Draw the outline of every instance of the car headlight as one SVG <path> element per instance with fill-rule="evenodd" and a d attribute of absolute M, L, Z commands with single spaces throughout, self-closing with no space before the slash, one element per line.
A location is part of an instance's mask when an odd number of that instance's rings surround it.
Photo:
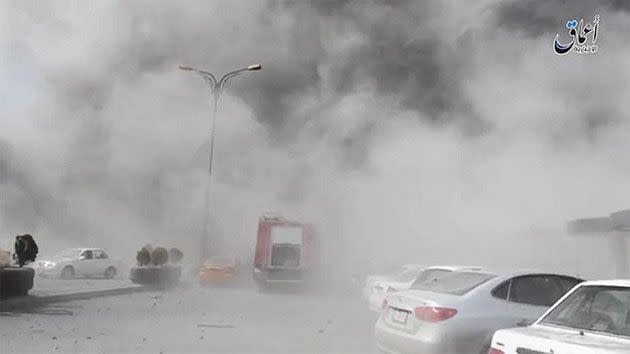
<path fill-rule="evenodd" d="M 47 268 L 52 268 L 56 267 L 56 263 L 54 262 L 47 262 L 44 267 Z"/>

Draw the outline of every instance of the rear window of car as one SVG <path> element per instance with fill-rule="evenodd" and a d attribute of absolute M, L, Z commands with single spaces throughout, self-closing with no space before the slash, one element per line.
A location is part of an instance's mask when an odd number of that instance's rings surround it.
<path fill-rule="evenodd" d="M 423 283 L 429 281 L 433 281 L 442 277 L 448 274 L 452 273 L 452 271 L 444 269 L 428 269 L 420 273 L 410 288 L 415 289 Z"/>
<path fill-rule="evenodd" d="M 576 329 L 630 337 L 630 288 L 624 287 L 602 286 L 583 286 L 577 289 L 542 319 L 539 323 L 554 325 Z"/>
<path fill-rule="evenodd" d="M 493 274 L 477 272 L 452 272 L 449 274 L 445 274 L 441 277 L 426 281 L 415 286 L 414 289 L 418 290 L 455 295 L 463 295 L 471 291 L 491 279 L 497 277 Z"/>

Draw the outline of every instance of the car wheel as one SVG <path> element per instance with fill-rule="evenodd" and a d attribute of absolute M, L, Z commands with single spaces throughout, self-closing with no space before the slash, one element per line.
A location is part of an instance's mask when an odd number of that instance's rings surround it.
<path fill-rule="evenodd" d="M 71 266 L 67 266 L 65 267 L 64 267 L 61 274 L 61 278 L 64 279 L 70 279 L 74 278 L 75 275 L 75 271 L 73 267 Z"/>
<path fill-rule="evenodd" d="M 111 279 L 115 277 L 117 272 L 115 267 L 109 267 L 105 270 L 104 277 L 107 279 Z"/>

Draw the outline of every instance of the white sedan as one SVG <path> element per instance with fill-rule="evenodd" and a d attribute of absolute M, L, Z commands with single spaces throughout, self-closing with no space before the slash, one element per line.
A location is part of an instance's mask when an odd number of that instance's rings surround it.
<path fill-rule="evenodd" d="M 491 354 L 536 353 L 602 354 L 611 354 L 630 353 L 630 280 L 614 280 L 610 281 L 591 281 L 580 284 L 562 298 L 548 311 L 530 327 L 500 330 L 495 333 L 492 342 Z"/>
<path fill-rule="evenodd" d="M 582 281 L 571 276 L 527 271 L 498 272 L 476 271 L 450 272 L 433 281 L 423 283 L 413 289 L 394 293 L 387 297 L 386 303 L 375 326 L 375 336 L 377 347 L 382 351 L 388 353 L 461 354 L 472 354 L 487 353 L 490 346 L 492 335 L 499 329 L 530 325 L 570 289 Z M 539 353 L 522 352 L 532 354 Z"/>
<path fill-rule="evenodd" d="M 117 275 L 120 268 L 119 262 L 110 258 L 103 249 L 97 248 L 72 248 L 63 251 L 49 260 L 41 260 L 36 262 L 33 267 L 39 276 L 46 277 L 59 277 L 65 279 L 69 279 L 77 277 L 103 277 L 107 279 L 113 278 Z"/>
<path fill-rule="evenodd" d="M 388 295 L 400 291 L 407 290 L 428 280 L 439 278 L 441 276 L 455 271 L 474 270 L 480 270 L 480 267 L 456 266 L 432 266 L 424 269 L 418 269 L 401 274 L 399 277 L 392 279 L 387 279 L 375 281 L 374 285 L 369 297 L 369 307 L 371 311 L 379 313 L 383 306 L 384 301 Z"/>

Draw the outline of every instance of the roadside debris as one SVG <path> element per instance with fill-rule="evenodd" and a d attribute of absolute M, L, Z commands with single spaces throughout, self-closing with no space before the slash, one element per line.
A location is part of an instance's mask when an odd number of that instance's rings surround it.
<path fill-rule="evenodd" d="M 164 287 L 169 287 L 178 283 L 181 276 L 181 267 L 177 264 L 181 261 L 183 254 L 179 249 L 173 248 L 169 251 L 163 247 L 158 247 L 154 248 L 149 244 L 142 247 L 136 254 L 137 266 L 132 268 L 130 272 L 130 278 L 133 283 L 149 286 Z"/>
<path fill-rule="evenodd" d="M 14 296 L 26 296 L 33 286 L 35 272 L 32 268 L 23 266 L 29 263 L 35 261 L 38 251 L 38 247 L 30 234 L 16 236 L 16 240 L 14 246 L 15 252 L 12 257 L 9 251 L 5 250 L 0 250 L 0 298 L 6 298 Z"/>
<path fill-rule="evenodd" d="M 171 248 L 169 251 L 169 257 L 170 261 L 174 264 L 178 263 L 182 260 L 183 256 L 183 252 L 180 250 L 176 248 Z"/>
<path fill-rule="evenodd" d="M 146 246 L 141 249 L 141 250 L 137 252 L 136 261 L 137 259 L 137 265 L 140 266 L 145 266 L 150 264 L 151 260 L 151 255 L 149 250 Z"/>
<path fill-rule="evenodd" d="M 34 262 L 36 257 L 38 253 L 38 247 L 34 240 L 32 236 L 27 234 L 16 236 L 15 247 L 15 252 L 13 256 L 17 263 L 19 267 L 23 267 L 26 264 L 30 262 Z"/>
<path fill-rule="evenodd" d="M 151 254 L 151 263 L 155 266 L 160 266 L 166 264 L 168 261 L 168 252 L 165 248 L 161 247 L 157 247 L 159 248 L 154 249 L 152 253 Z"/>

